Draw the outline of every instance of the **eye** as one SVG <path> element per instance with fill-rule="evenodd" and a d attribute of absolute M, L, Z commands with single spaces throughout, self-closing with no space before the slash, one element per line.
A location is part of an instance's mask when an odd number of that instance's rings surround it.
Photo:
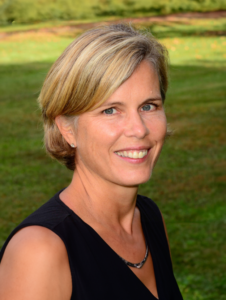
<path fill-rule="evenodd" d="M 155 105 L 151 104 L 147 104 L 145 105 L 140 109 L 143 111 L 150 111 L 155 109 L 157 107 Z"/>
<path fill-rule="evenodd" d="M 105 110 L 104 109 L 103 113 L 108 115 L 112 115 L 116 113 L 117 112 L 115 108 L 109 108 Z"/>

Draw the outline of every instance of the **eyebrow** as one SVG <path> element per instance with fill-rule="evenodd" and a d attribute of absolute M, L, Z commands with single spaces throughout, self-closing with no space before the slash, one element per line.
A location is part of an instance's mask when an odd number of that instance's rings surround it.
<path fill-rule="evenodd" d="M 125 106 L 125 103 L 118 101 L 114 102 L 104 103 L 105 104 L 101 105 L 101 107 L 112 106 L 118 105 Z M 162 98 L 160 97 L 152 97 L 154 98 L 149 98 L 143 101 L 141 104 L 142 105 L 148 102 L 149 101 L 162 101 Z"/>

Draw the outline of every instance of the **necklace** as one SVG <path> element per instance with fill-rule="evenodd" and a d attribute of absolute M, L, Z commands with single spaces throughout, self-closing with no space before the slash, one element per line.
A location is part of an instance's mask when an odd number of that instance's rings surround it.
<path fill-rule="evenodd" d="M 142 268 L 142 267 L 146 261 L 148 256 L 148 246 L 146 241 L 146 251 L 144 259 L 139 263 L 134 263 L 136 264 L 129 262 L 121 257 L 119 256 L 126 264 L 127 266 L 134 267 L 138 269 Z"/>

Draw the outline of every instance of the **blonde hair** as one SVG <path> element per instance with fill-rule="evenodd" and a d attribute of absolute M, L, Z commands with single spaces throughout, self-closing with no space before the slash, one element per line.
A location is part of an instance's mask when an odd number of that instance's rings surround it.
<path fill-rule="evenodd" d="M 168 84 L 167 69 L 168 57 L 166 48 L 162 45 L 149 33 L 142 33 L 127 25 L 123 24 L 117 24 L 104 27 L 97 28 L 87 31 L 69 45 L 53 65 L 48 73 L 43 85 L 40 95 L 38 99 L 43 114 L 45 136 L 44 140 L 46 149 L 49 154 L 64 164 L 71 170 L 75 170 L 75 150 L 64 139 L 55 123 L 55 118 L 59 115 L 63 115 L 69 118 L 73 117 L 96 108 L 106 101 L 119 86 L 130 77 L 141 61 L 146 60 L 152 64 L 157 72 L 159 79 L 161 96 L 164 102 Z"/>

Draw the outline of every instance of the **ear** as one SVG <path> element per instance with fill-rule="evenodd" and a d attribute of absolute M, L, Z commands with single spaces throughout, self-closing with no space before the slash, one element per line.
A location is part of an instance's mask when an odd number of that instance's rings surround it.
<path fill-rule="evenodd" d="M 73 148 L 76 147 L 76 142 L 73 125 L 72 124 L 67 118 L 61 115 L 60 115 L 55 118 L 55 122 L 59 130 L 64 138 L 68 143 L 70 145 L 74 144 Z"/>

